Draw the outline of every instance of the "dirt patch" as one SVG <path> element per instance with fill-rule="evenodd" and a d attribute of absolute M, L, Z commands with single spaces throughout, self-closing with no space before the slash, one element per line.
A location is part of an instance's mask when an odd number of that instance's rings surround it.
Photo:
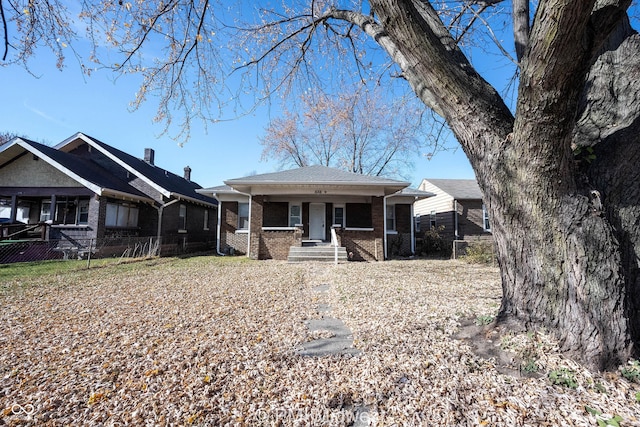
<path fill-rule="evenodd" d="M 487 325 L 478 324 L 477 319 L 473 318 L 467 318 L 460 321 L 461 325 L 459 331 L 451 336 L 453 339 L 460 340 L 467 343 L 470 347 L 474 354 L 486 360 L 491 360 L 495 363 L 495 367 L 498 372 L 518 378 L 528 377 L 529 378 L 538 378 L 542 376 L 539 372 L 530 372 L 523 370 L 524 360 L 513 352 L 503 350 L 501 346 L 501 338 L 511 332 L 524 332 L 515 326 L 504 325 L 498 324 L 495 320 L 491 323 Z"/>

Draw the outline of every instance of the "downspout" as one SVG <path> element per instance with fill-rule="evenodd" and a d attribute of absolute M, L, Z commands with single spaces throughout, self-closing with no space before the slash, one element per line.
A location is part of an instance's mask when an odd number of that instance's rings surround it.
<path fill-rule="evenodd" d="M 222 217 L 221 212 L 222 211 L 221 206 L 222 202 L 218 199 L 217 213 L 217 217 L 216 244 L 216 251 L 219 256 L 225 256 L 225 254 L 221 252 L 220 248 L 221 232 L 221 221 Z"/>
<path fill-rule="evenodd" d="M 418 196 L 414 198 L 414 203 L 412 203 L 410 207 L 410 221 L 411 219 L 410 229 L 411 239 L 410 237 L 411 249 L 411 254 L 415 256 L 415 229 L 414 204 L 418 199 Z"/>
<path fill-rule="evenodd" d="M 248 229 L 247 244 L 247 248 L 246 255 L 249 259 L 250 257 L 250 245 L 251 239 L 252 217 L 252 195 L 247 193 L 243 193 L 238 191 L 239 194 L 249 197 L 249 208 L 248 212 L 249 218 L 248 217 L 249 224 Z"/>
<path fill-rule="evenodd" d="M 252 220 L 252 195 L 244 193 L 240 193 L 246 195 L 249 197 L 249 207 L 248 211 L 249 219 L 248 217 L 249 223 L 248 229 L 247 244 L 247 257 L 251 259 L 250 247 L 251 242 Z"/>
<path fill-rule="evenodd" d="M 459 240 L 458 221 L 458 204 L 457 200 L 454 199 L 454 221 L 455 235 L 455 239 L 458 240 Z"/>
<path fill-rule="evenodd" d="M 158 207 L 157 206 L 158 214 L 157 239 L 160 242 L 161 237 L 162 225 L 163 209 L 175 203 L 180 201 L 180 199 L 175 199 L 165 204 L 163 204 Z"/>

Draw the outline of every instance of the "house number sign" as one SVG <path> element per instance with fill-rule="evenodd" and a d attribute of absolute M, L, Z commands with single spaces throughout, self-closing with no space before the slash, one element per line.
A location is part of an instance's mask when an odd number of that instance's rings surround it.
<path fill-rule="evenodd" d="M 322 191 L 324 190 L 315 190 L 314 193 L 317 194 L 326 194 L 327 192 L 326 190 Z"/>

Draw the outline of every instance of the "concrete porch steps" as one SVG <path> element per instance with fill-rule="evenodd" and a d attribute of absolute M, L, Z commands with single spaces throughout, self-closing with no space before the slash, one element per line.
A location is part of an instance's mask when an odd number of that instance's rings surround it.
<path fill-rule="evenodd" d="M 311 261 L 330 262 L 334 262 L 335 258 L 335 249 L 330 245 L 320 245 L 308 246 L 291 246 L 289 251 L 288 260 L 290 263 Z M 348 260 L 346 248 L 342 247 L 338 247 L 338 262 L 345 262 Z"/>

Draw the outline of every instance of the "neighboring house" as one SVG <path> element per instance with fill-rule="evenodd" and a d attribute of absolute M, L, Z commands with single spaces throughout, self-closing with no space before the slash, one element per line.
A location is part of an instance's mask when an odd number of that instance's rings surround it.
<path fill-rule="evenodd" d="M 322 166 L 310 166 L 284 171 L 244 177 L 225 181 L 226 185 L 198 190 L 202 194 L 210 195 L 220 201 L 217 235 L 218 251 L 225 253 L 241 253 L 255 259 L 287 259 L 291 247 L 299 247 L 311 243 L 331 242 L 331 228 L 335 229 L 340 244 L 354 260 L 381 260 L 397 255 L 405 256 L 414 253 L 413 202 L 433 194 L 407 188 L 410 183 L 395 180 L 352 173 Z"/>
<path fill-rule="evenodd" d="M 154 151 L 146 148 L 144 160 L 137 158 L 82 133 L 78 133 L 52 148 L 23 138 L 16 138 L 0 148 L 0 217 L 13 224 L 22 223 L 29 229 L 44 223 L 42 238 L 46 240 L 66 240 L 70 242 L 91 239 L 141 237 L 162 237 L 162 245 L 171 244 L 186 249 L 203 248 L 214 244 L 218 201 L 196 192 L 202 187 L 190 180 L 190 169 L 185 167 L 185 176 L 178 176 L 154 165 Z M 9 235 L 5 226 L 3 238 Z M 26 232 L 16 236 L 26 237 Z"/>
<path fill-rule="evenodd" d="M 415 203 L 416 226 L 422 234 L 432 228 L 439 230 L 440 237 L 449 241 L 491 237 L 491 227 L 488 215 L 483 202 L 483 196 L 476 180 L 464 179 L 424 179 L 419 187 L 422 191 L 427 191 L 435 194 L 435 196 Z"/>

